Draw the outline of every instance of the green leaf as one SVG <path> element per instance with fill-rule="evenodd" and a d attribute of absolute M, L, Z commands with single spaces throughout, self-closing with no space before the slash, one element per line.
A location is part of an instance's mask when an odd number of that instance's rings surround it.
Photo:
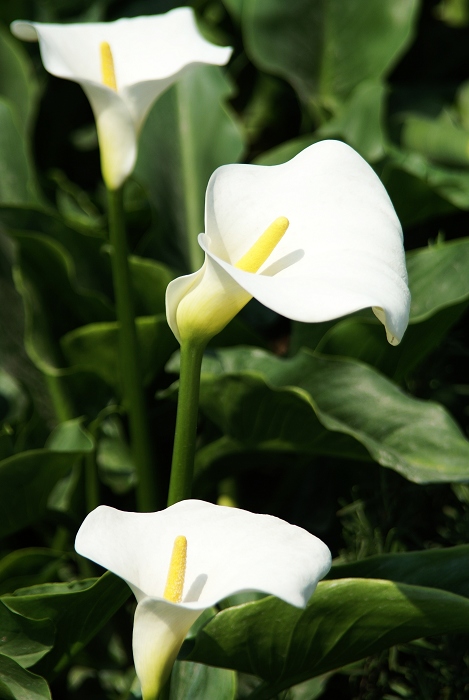
<path fill-rule="evenodd" d="M 200 66 L 185 75 L 157 101 L 146 122 L 139 141 L 139 154 L 134 176 L 144 187 L 157 217 L 155 228 L 157 239 L 157 257 L 179 269 L 192 271 L 199 268 L 203 261 L 203 253 L 197 242 L 197 235 L 204 230 L 204 202 L 206 186 L 213 171 L 222 164 L 237 162 L 244 148 L 239 128 L 225 105 L 233 90 L 220 68 L 213 66 Z"/>
<path fill-rule="evenodd" d="M 6 28 L 0 26 L 0 94 L 9 100 L 14 106 L 24 137 L 27 133 L 30 119 L 35 106 L 38 88 L 28 56 L 21 42 L 15 39 Z"/>
<path fill-rule="evenodd" d="M 446 200 L 449 204 L 462 209 L 469 209 L 469 173 L 467 169 L 455 168 L 430 161 L 426 156 L 415 151 L 411 152 L 392 146 L 389 150 L 389 157 L 385 172 L 382 175 L 382 180 L 396 206 L 398 215 L 403 208 L 406 223 L 413 223 L 429 216 L 435 216 L 440 213 L 446 213 L 452 210 L 448 204 L 441 203 L 441 199 Z M 411 207 L 415 210 L 413 216 L 409 215 L 408 210 L 402 205 L 402 199 L 407 199 L 407 207 L 411 202 Z M 413 190 L 418 195 L 413 202 L 411 196 Z M 410 184 L 411 188 L 403 190 L 406 183 Z M 420 181 L 417 185 L 413 181 L 413 177 Z M 420 207 L 423 211 L 417 211 Z"/>
<path fill-rule="evenodd" d="M 379 172 L 380 177 L 392 201 L 402 225 L 409 226 L 437 216 L 443 216 L 449 213 L 454 213 L 455 207 L 462 206 L 468 201 L 469 181 L 462 170 L 456 178 L 451 175 L 452 181 L 449 185 L 448 191 L 451 202 L 447 198 L 447 192 L 444 185 L 440 191 L 437 186 L 432 188 L 428 166 L 422 157 L 407 153 L 398 157 L 387 158 Z M 443 179 L 447 176 L 447 169 Z"/>
<path fill-rule="evenodd" d="M 81 448 L 69 451 L 57 451 L 50 449 L 39 449 L 23 452 L 8 458 L 0 462 L 0 491 L 2 495 L 2 517 L 0 521 L 0 536 L 6 536 L 38 521 L 46 511 L 49 497 L 57 482 L 68 474 L 77 462 L 90 448 L 87 443 L 86 449 Z"/>
<path fill-rule="evenodd" d="M 68 271 L 76 277 L 76 285 L 88 291 L 100 294 L 109 305 L 113 296 L 112 275 L 109 255 L 104 255 L 107 238 L 105 232 L 96 232 L 84 227 L 72 226 L 68 223 L 54 211 L 47 211 L 32 207 L 28 208 L 2 207 L 0 211 L 0 218 L 10 236 L 22 244 L 24 234 L 43 234 L 47 241 L 51 239 L 56 242 L 67 261 L 66 266 Z M 47 252 L 43 253 L 39 256 L 39 261 L 42 267 L 43 259 Z M 44 237 L 38 236 L 39 240 L 38 247 Z M 26 238 L 26 244 L 31 244 Z"/>
<path fill-rule="evenodd" d="M 272 388 L 261 374 L 253 375 L 251 371 L 213 378 L 203 374 L 201 386 L 200 408 L 224 433 L 225 437 L 206 446 L 197 457 L 198 471 L 210 455 L 209 464 L 220 457 L 252 449 L 260 451 L 278 451 L 290 453 L 328 454 L 366 460 L 367 453 L 349 438 L 331 437 L 321 424 L 316 415 L 307 396 L 295 388 Z"/>
<path fill-rule="evenodd" d="M 24 668 L 32 666 L 52 648 L 54 640 L 54 626 L 50 620 L 32 620 L 13 612 L 0 600 L 0 627 L 1 631 L 0 644 L 0 655 L 5 655 L 13 659 Z"/>
<path fill-rule="evenodd" d="M 32 205 L 38 201 L 38 194 L 36 181 L 30 156 L 26 146 L 18 116 L 10 101 L 0 97 L 0 161 L 2 165 L 0 172 L 0 205 Z"/>
<path fill-rule="evenodd" d="M 15 238 L 19 244 L 18 264 L 14 271 L 15 285 L 23 298 L 26 319 L 25 338 L 25 345 L 30 357 L 41 370 L 50 374 L 58 374 L 65 364 L 57 342 L 61 336 L 72 329 L 92 321 L 113 318 L 113 311 L 101 294 L 80 287 L 76 279 L 74 260 L 62 244 L 43 234 L 27 234 L 15 233 Z"/>
<path fill-rule="evenodd" d="M 411 40 L 418 4 L 417 0 L 383 0 L 378 3 L 371 3 L 366 0 L 356 0 L 344 3 L 340 0 L 319 3 L 308 0 L 252 0 L 243 4 L 243 25 L 246 50 L 255 64 L 261 69 L 281 76 L 289 81 L 305 104 L 316 102 L 334 108 L 337 103 L 349 96 L 354 88 L 365 80 L 380 78 L 390 70 Z"/>
<path fill-rule="evenodd" d="M 343 140 L 360 153 L 368 162 L 373 163 L 383 158 L 385 154 L 387 140 L 383 129 L 385 102 L 387 98 L 387 89 L 383 83 L 373 80 L 366 80 L 358 85 L 344 103 L 338 108 L 335 116 L 316 131 L 316 139 L 333 138 L 339 138 Z"/>
<path fill-rule="evenodd" d="M 305 610 L 297 609 L 273 597 L 227 609 L 215 616 L 196 636 L 195 645 L 188 658 L 193 661 L 229 668 L 259 676 L 266 682 L 250 696 L 253 700 L 267 700 L 286 688 L 307 679 L 348 664 L 397 644 L 430 635 L 469 631 L 469 601 L 462 597 L 439 590 L 379 580 L 354 579 L 321 582 Z"/>
<path fill-rule="evenodd" d="M 469 283 L 467 272 L 469 265 L 469 237 L 449 242 L 440 242 L 427 248 L 416 250 L 407 254 L 407 266 L 412 297 L 410 317 L 410 323 L 420 322 L 432 316 L 439 310 L 469 299 Z"/>
<path fill-rule="evenodd" d="M 94 440 L 90 433 L 82 427 L 83 419 L 77 418 L 62 423 L 57 426 L 50 435 L 46 443 L 45 447 L 55 452 L 79 452 L 85 454 L 94 450 Z"/>
<path fill-rule="evenodd" d="M 339 321 L 316 343 L 315 349 L 327 355 L 347 356 L 370 364 L 400 384 L 424 359 L 438 348 L 450 329 L 462 315 L 467 307 L 467 301 L 439 311 L 429 319 L 409 326 L 399 346 L 391 346 L 384 340 L 382 325 L 375 319 L 365 319 L 352 318 Z M 306 333 L 303 337 L 307 340 Z"/>
<path fill-rule="evenodd" d="M 300 450 L 329 454 L 338 436 L 329 434 L 329 441 L 317 429 L 317 420 L 328 430 L 351 436 L 362 444 L 379 464 L 393 469 L 415 483 L 462 481 L 468 480 L 469 443 L 446 410 L 438 404 L 415 399 L 403 393 L 397 386 L 370 367 L 354 360 L 324 357 L 304 350 L 292 359 L 283 360 L 258 349 L 236 348 L 231 350 L 220 350 L 215 357 L 206 359 L 201 389 L 201 408 L 226 433 L 250 446 L 268 439 L 273 447 L 289 440 Z"/>
<path fill-rule="evenodd" d="M 176 661 L 171 676 L 171 685 L 170 700 L 206 700 L 210 698 L 217 698 L 217 700 L 236 700 L 236 675 L 233 671 L 184 661 Z"/>
<path fill-rule="evenodd" d="M 26 413 L 29 403 L 28 399 L 24 390 L 16 379 L 0 368 L 0 395 L 4 404 L 1 408 L 0 413 L 0 421 L 12 424 L 19 422 L 25 419 Z"/>
<path fill-rule="evenodd" d="M 77 369 L 94 372 L 104 380 L 107 384 L 120 390 L 119 383 L 120 379 L 118 349 L 118 322 L 108 322 L 106 323 L 96 323 L 81 327 L 65 335 L 61 340 L 61 345 L 64 354 L 70 365 Z M 147 385 L 161 371 L 171 355 L 176 349 L 178 344 L 172 332 L 168 327 L 165 314 L 160 314 L 136 319 L 137 336 L 140 350 L 140 362 L 144 381 Z"/>
<path fill-rule="evenodd" d="M 387 579 L 397 582 L 440 589 L 469 598 L 469 581 L 467 575 L 467 564 L 469 553 L 469 544 L 442 549 L 431 549 L 422 551 L 380 555 L 372 556 L 356 562 L 345 564 L 335 564 L 327 576 L 328 579 L 354 578 Z"/>
<path fill-rule="evenodd" d="M 87 644 L 127 599 L 130 594 L 130 590 L 123 580 L 108 572 L 100 578 L 71 583 L 51 584 L 44 584 L 20 590 L 13 596 L 3 596 L 1 600 L 9 609 L 34 620 L 52 620 L 56 631 L 54 647 L 37 665 L 36 669 L 47 677 L 56 674 L 70 663 L 71 658 Z"/>
<path fill-rule="evenodd" d="M 44 548 L 23 548 L 25 549 L 16 550 L 3 557 L 0 562 L 0 595 L 14 591 L 19 588 L 25 587 L 33 584 L 49 582 L 57 579 L 58 569 L 63 565 L 64 557 L 63 553 Z"/>
<path fill-rule="evenodd" d="M 135 310 L 136 316 L 147 316 L 165 313 L 165 295 L 167 286 L 175 276 L 169 268 L 162 264 L 151 259 L 132 256 L 129 259 L 131 279 L 134 292 Z"/>
<path fill-rule="evenodd" d="M 24 669 L 12 659 L 6 656 L 0 655 L 0 696 L 5 700 L 51 700 L 50 690 L 46 682 L 43 678 L 32 673 Z"/>
<path fill-rule="evenodd" d="M 436 119 L 431 119 L 415 115 L 406 116 L 403 123 L 401 133 L 401 143 L 404 148 L 410 151 L 414 151 L 423 155 L 431 161 L 444 165 L 467 168 L 469 164 L 469 132 L 454 123 L 453 119 L 445 111 Z"/>

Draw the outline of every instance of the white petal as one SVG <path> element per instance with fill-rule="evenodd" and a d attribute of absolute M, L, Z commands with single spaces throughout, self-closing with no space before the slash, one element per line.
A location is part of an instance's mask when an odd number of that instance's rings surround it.
<path fill-rule="evenodd" d="M 204 63 L 222 65 L 230 59 L 232 48 L 214 46 L 203 38 L 198 29 L 192 8 L 177 8 L 165 14 L 149 17 L 139 17 L 106 23 L 53 24 L 18 21 L 12 23 L 11 30 L 17 37 L 27 41 L 39 41 L 42 60 L 45 67 L 51 74 L 80 83 L 90 100 L 96 120 L 100 145 L 103 175 L 107 185 L 113 189 L 118 188 L 132 171 L 135 163 L 137 147 L 137 136 L 154 101 L 191 66 Z M 116 92 L 102 84 L 100 45 L 103 41 L 109 43 L 112 52 L 117 88 Z"/>
<path fill-rule="evenodd" d="M 167 322 L 180 344 L 181 341 L 176 318 L 177 308 L 180 302 L 194 285 L 203 277 L 204 266 L 201 269 L 194 273 L 176 278 L 170 282 L 166 290 L 166 295 L 165 299 Z"/>
<path fill-rule="evenodd" d="M 180 648 L 191 626 L 200 615 L 203 610 L 189 610 L 182 606 L 175 605 L 164 601 L 146 598 L 138 604 L 135 612 L 133 634 L 133 651 L 135 668 L 141 684 L 144 698 L 156 698 L 169 675 Z"/>
<path fill-rule="evenodd" d="M 146 81 L 163 80 L 179 73 L 186 65 L 201 63 L 223 65 L 228 61 L 232 51 L 230 47 L 218 47 L 205 40 L 198 30 L 192 8 L 177 8 L 160 15 L 120 19 L 114 22 L 63 24 L 55 24 L 28 22 L 21 20 L 12 23 L 11 30 L 18 38 L 28 41 L 39 40 L 42 59 L 45 67 L 52 74 L 79 82 L 83 80 L 101 83 L 100 45 L 104 41 L 110 44 L 114 62 L 118 90 Z"/>
<path fill-rule="evenodd" d="M 95 118 L 99 141 L 102 175 L 107 186 L 111 189 L 116 189 L 120 187 L 133 170 L 137 155 L 137 132 L 131 115 L 126 105 L 117 93 L 107 87 L 83 81 L 82 86 L 91 104 Z"/>
<path fill-rule="evenodd" d="M 370 306 L 382 309 L 388 333 L 400 340 L 407 325 L 410 300 L 400 224 L 385 189 L 372 169 L 353 149 L 338 141 L 324 141 L 311 146 L 287 163 L 275 166 L 228 165 L 216 170 L 208 185 L 206 199 L 206 232 L 210 240 L 209 245 L 202 243 L 212 259 L 222 266 L 241 286 L 267 306 L 290 318 L 308 322 L 327 320 Z M 245 273 L 233 267 L 273 220 L 285 215 L 291 223 L 287 232 L 258 274 Z"/>
<path fill-rule="evenodd" d="M 245 305 L 252 298 L 220 265 L 214 264 L 210 257 L 206 257 L 204 265 L 198 272 L 175 280 L 168 285 L 166 296 L 166 306 L 168 323 L 180 343 L 188 338 L 194 341 L 199 340 L 203 344 L 210 338 L 218 334 L 227 324 Z"/>
<path fill-rule="evenodd" d="M 330 567 L 330 552 L 322 542 L 306 531 L 272 516 L 253 514 L 239 509 L 217 506 L 200 501 L 187 500 L 156 513 L 128 513 L 101 506 L 87 516 L 77 535 L 75 546 L 77 552 L 109 569 L 128 582 L 140 600 L 145 596 L 162 599 L 174 540 L 179 535 L 185 535 L 188 542 L 186 575 L 182 606 L 195 610 L 206 608 L 227 596 L 240 591 L 260 591 L 275 595 L 296 606 L 304 606 L 314 590 L 318 580 L 323 577 Z"/>

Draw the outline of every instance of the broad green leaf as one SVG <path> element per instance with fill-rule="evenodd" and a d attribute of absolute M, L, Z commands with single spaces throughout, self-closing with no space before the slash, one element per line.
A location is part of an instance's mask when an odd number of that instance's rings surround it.
<path fill-rule="evenodd" d="M 0 96 L 0 160 L 2 167 L 0 171 L 0 205 L 32 205 L 38 201 L 38 193 L 31 159 L 23 135 L 19 118 L 11 102 Z"/>
<path fill-rule="evenodd" d="M 450 329 L 458 320 L 467 308 L 467 302 L 463 302 L 437 312 L 432 317 L 415 324 L 410 324 L 399 346 L 390 346 L 383 337 L 382 325 L 375 319 L 363 319 L 353 318 L 340 320 L 315 344 L 315 349 L 327 355 L 349 356 L 370 364 L 399 383 L 413 371 L 427 356 L 438 348 Z M 303 335 L 303 345 L 307 344 L 307 335 Z"/>
<path fill-rule="evenodd" d="M 65 335 L 61 340 L 61 345 L 64 354 L 70 365 L 77 369 L 90 371 L 96 373 L 110 386 L 119 388 L 120 375 L 119 370 L 118 343 L 118 322 L 108 322 L 106 323 L 96 323 L 78 328 Z M 172 332 L 168 327 L 165 314 L 160 314 L 153 316 L 141 317 L 136 320 L 137 335 L 140 351 L 140 361 L 144 382 L 148 383 L 161 371 L 178 344 Z"/>
<path fill-rule="evenodd" d="M 383 128 L 385 103 L 387 96 L 387 90 L 382 82 L 369 80 L 361 83 L 356 87 L 346 101 L 338 108 L 335 116 L 316 131 L 317 139 L 332 138 L 338 138 L 343 140 L 360 153 L 368 162 L 373 163 L 383 158 L 385 154 L 386 138 Z"/>
<path fill-rule="evenodd" d="M 258 349 L 236 348 L 231 350 L 219 350 L 215 357 L 206 359 L 201 391 L 201 408 L 227 434 L 251 446 L 262 439 L 272 440 L 272 447 L 289 438 L 296 447 L 321 453 L 321 442 L 324 438 L 316 429 L 317 420 L 328 430 L 351 436 L 362 444 L 379 464 L 393 469 L 415 483 L 466 481 L 469 475 L 469 443 L 446 410 L 438 404 L 415 399 L 401 391 L 397 386 L 369 366 L 350 359 L 329 358 L 304 350 L 292 359 L 283 360 Z M 338 437 L 330 434 L 324 452 L 329 455 L 329 445 Z M 293 397 L 298 397 L 296 414 L 292 414 Z"/>
<path fill-rule="evenodd" d="M 200 66 L 185 75 L 157 101 L 148 118 L 139 141 L 139 154 L 134 176 L 145 188 L 156 217 L 155 232 L 157 239 L 157 256 L 177 268 L 191 271 L 200 267 L 203 261 L 203 253 L 197 242 L 197 235 L 204 230 L 204 203 L 206 186 L 213 171 L 222 164 L 237 162 L 244 147 L 239 129 L 225 104 L 233 89 L 219 67 L 212 66 Z"/>
<path fill-rule="evenodd" d="M 296 388 L 272 388 L 260 373 L 242 372 L 214 378 L 203 374 L 200 398 L 201 409 L 220 429 L 226 437 L 204 447 L 197 459 L 198 471 L 216 459 L 251 449 L 262 451 L 300 452 L 314 454 L 327 454 L 358 459 L 367 459 L 367 454 L 361 447 L 347 436 L 332 436 L 322 425 L 312 407 L 308 396 Z"/>
<path fill-rule="evenodd" d="M 0 562 L 0 595 L 14 592 L 16 589 L 28 586 L 33 584 L 49 582 L 57 579 L 58 569 L 63 565 L 64 557 L 63 553 L 44 548 L 24 548 L 12 552 L 3 557 Z"/>
<path fill-rule="evenodd" d="M 68 665 L 72 657 L 85 646 L 127 599 L 131 593 L 124 581 L 107 572 L 100 578 L 71 583 L 45 584 L 22 589 L 13 596 L 3 596 L 1 600 L 9 609 L 29 618 L 37 620 L 52 620 L 56 631 L 54 647 L 36 666 L 38 672 L 47 676 L 57 673 Z"/>
<path fill-rule="evenodd" d="M 31 115 L 35 105 L 38 88 L 28 56 L 21 42 L 13 38 L 8 29 L 0 26 L 0 94 L 13 104 L 24 136 L 26 136 Z"/>
<path fill-rule="evenodd" d="M 0 644 L 0 655 L 4 655 L 14 659 L 22 668 L 27 668 L 35 664 L 40 659 L 52 648 L 54 641 L 54 626 L 50 620 L 32 620 L 13 612 L 0 601 L 0 627 L 1 631 Z"/>
<path fill-rule="evenodd" d="M 244 0 L 222 0 L 223 4 L 235 20 L 235 21 L 240 22 L 242 9 L 243 4 Z"/>
<path fill-rule="evenodd" d="M 436 120 L 416 115 L 409 115 L 404 119 L 401 131 L 401 145 L 407 150 L 420 153 L 431 161 L 442 165 L 467 168 L 469 164 L 469 132 L 457 125 L 448 113 L 443 112 Z"/>
<path fill-rule="evenodd" d="M 100 427 L 103 435 L 98 442 L 96 461 L 99 468 L 100 480 L 118 494 L 124 493 L 134 487 L 137 479 L 135 467 L 130 448 L 122 425 L 118 417 L 111 415 L 104 420 Z"/>
<path fill-rule="evenodd" d="M 169 268 L 162 264 L 151 259 L 132 256 L 129 259 L 130 273 L 134 292 L 135 312 L 136 316 L 147 316 L 165 313 L 165 295 L 167 286 L 175 276 Z"/>
<path fill-rule="evenodd" d="M 469 299 L 469 283 L 467 272 L 469 265 L 469 237 L 448 242 L 439 242 L 426 248 L 413 251 L 407 254 L 407 266 L 412 297 L 411 305 L 410 322 L 415 323 L 420 322 L 432 316 L 439 310 Z"/>
<path fill-rule="evenodd" d="M 468 201 L 467 193 L 469 188 L 464 172 L 460 170 L 460 176 L 452 177 L 454 186 L 450 183 L 449 190 L 450 202 L 446 196 L 445 188 L 440 189 L 432 187 L 428 173 L 428 166 L 421 156 L 401 153 L 397 159 L 393 157 L 385 160 L 378 173 L 389 194 L 401 222 L 403 226 L 409 226 L 426 220 L 433 217 L 443 216 L 449 213 L 454 213 L 456 207 Z M 448 176 L 446 171 L 444 177 Z"/>
<path fill-rule="evenodd" d="M 170 700 L 206 700 L 211 697 L 220 700 L 236 700 L 236 675 L 233 671 L 184 661 L 176 661 L 171 676 L 171 683 Z"/>
<path fill-rule="evenodd" d="M 454 547 L 442 549 L 438 548 L 415 552 L 407 552 L 372 556 L 353 563 L 334 565 L 327 576 L 328 579 L 354 578 L 387 579 L 400 583 L 436 588 L 460 595 L 469 598 L 469 581 L 467 575 L 467 564 L 469 553 L 469 545 L 461 545 Z"/>
<path fill-rule="evenodd" d="M 314 102 L 333 107 L 348 96 L 356 86 L 366 80 L 379 78 L 390 70 L 411 40 L 418 4 L 417 0 L 384 0 L 378 3 L 371 3 L 366 0 L 355 0 L 346 3 L 336 0 L 325 2 L 306 0 L 252 0 L 243 4 L 243 25 L 246 50 L 255 64 L 263 70 L 280 75 L 289 81 L 306 104 Z"/>
<path fill-rule="evenodd" d="M 266 682 L 251 695 L 252 700 L 267 700 L 286 688 L 307 679 L 348 664 L 397 644 L 426 636 L 447 633 L 467 633 L 469 629 L 469 601 L 465 598 L 440 590 L 379 580 L 354 579 L 321 582 L 305 610 L 297 609 L 273 597 L 227 609 L 215 616 L 197 635 L 194 647 L 187 657 L 192 661 L 225 667 L 260 676 Z"/>
<path fill-rule="evenodd" d="M 50 435 L 46 443 L 45 447 L 56 452 L 79 452 L 86 453 L 91 452 L 94 448 L 94 442 L 92 437 L 89 432 L 82 427 L 83 419 L 77 418 L 62 423 L 57 426 Z"/>
<path fill-rule="evenodd" d="M 451 167 L 434 162 L 424 155 L 415 151 L 410 152 L 392 146 L 389 150 L 389 157 L 386 169 L 382 174 L 382 180 L 388 191 L 398 212 L 403 208 L 406 222 L 410 223 L 424 219 L 429 215 L 433 216 L 451 211 L 450 207 L 441 203 L 440 199 L 446 200 L 449 204 L 462 209 L 469 209 L 469 170 Z M 423 212 L 416 212 L 412 217 L 406 208 L 410 205 L 412 209 L 423 208 Z M 410 196 L 412 190 L 416 191 L 417 197 L 413 202 Z M 407 204 L 405 210 L 401 200 L 406 198 Z M 411 187 L 403 191 L 405 183 L 409 183 Z M 420 181 L 416 186 L 413 181 L 413 177 Z M 419 202 L 419 193 L 422 197 L 423 202 Z"/>
<path fill-rule="evenodd" d="M 46 240 L 53 239 L 65 253 L 68 261 L 67 266 L 68 270 L 76 276 L 76 283 L 78 287 L 100 294 L 109 304 L 113 296 L 111 264 L 109 254 L 105 255 L 107 240 L 105 232 L 97 232 L 84 227 L 72 226 L 54 211 L 47 211 L 37 208 L 1 207 L 0 212 L 0 220 L 4 225 L 6 230 L 13 239 L 17 239 L 21 243 L 23 234 L 43 234 Z"/>
<path fill-rule="evenodd" d="M 18 263 L 14 271 L 15 283 L 25 306 L 25 346 L 30 357 L 40 369 L 46 373 L 55 374 L 66 365 L 57 342 L 61 336 L 78 326 L 98 320 L 113 318 L 113 311 L 101 294 L 82 288 L 77 284 L 73 259 L 64 246 L 48 236 L 41 234 L 24 234 L 16 233 L 15 238 L 19 244 Z"/>
<path fill-rule="evenodd" d="M 43 678 L 24 669 L 12 659 L 6 656 L 0 655 L 0 695 L 3 700 L 51 700 L 51 695 L 47 683 Z"/>
<path fill-rule="evenodd" d="M 59 480 L 67 475 L 84 453 L 83 449 L 74 451 L 62 452 L 45 449 L 38 449 L 19 453 L 0 462 L 0 491 L 2 495 L 2 517 L 0 521 L 0 536 L 4 536 L 19 530 L 38 521 L 46 511 L 49 497 L 53 489 Z"/>
<path fill-rule="evenodd" d="M 0 395 L 2 402 L 0 413 L 0 422 L 4 422 L 11 424 L 24 420 L 29 402 L 25 392 L 16 379 L 0 368 Z"/>

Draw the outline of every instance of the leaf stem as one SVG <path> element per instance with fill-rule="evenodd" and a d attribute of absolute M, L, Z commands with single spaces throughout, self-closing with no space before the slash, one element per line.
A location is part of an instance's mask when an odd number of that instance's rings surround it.
<path fill-rule="evenodd" d="M 186 241 L 187 245 L 186 254 L 189 271 L 194 272 L 202 266 L 204 258 L 204 254 L 197 241 L 197 237 L 203 223 L 203 212 L 200 208 L 200 199 L 197 184 L 197 162 L 194 151 L 194 145 L 196 140 L 191 132 L 191 122 L 190 105 L 186 95 L 187 87 L 182 80 L 176 87 L 177 103 L 179 121 L 180 147 L 181 164 L 182 170 L 185 211 L 185 227 L 187 234 Z"/>
<path fill-rule="evenodd" d="M 168 506 L 172 505 L 177 502 L 191 497 L 194 463 L 200 382 L 200 373 L 205 343 L 183 342 L 181 346 L 179 392 L 173 455 L 168 500 Z"/>
<path fill-rule="evenodd" d="M 100 487 L 99 483 L 96 459 L 96 449 L 95 449 L 84 457 L 85 487 L 86 508 L 88 513 L 89 513 L 100 505 Z"/>
<path fill-rule="evenodd" d="M 117 319 L 119 323 L 119 356 L 124 405 L 128 414 L 131 448 L 137 471 L 138 480 L 136 492 L 138 510 L 143 512 L 157 510 L 159 493 L 156 488 L 156 478 L 149 434 L 142 378 L 140 368 L 132 288 L 130 276 L 124 218 L 122 188 L 114 190 L 108 189 L 109 230 L 112 253 L 111 257 Z"/>

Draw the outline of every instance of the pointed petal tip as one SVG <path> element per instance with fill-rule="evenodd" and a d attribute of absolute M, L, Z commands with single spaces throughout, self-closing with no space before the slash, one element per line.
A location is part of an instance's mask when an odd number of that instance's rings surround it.
<path fill-rule="evenodd" d="M 19 39 L 30 42 L 34 42 L 38 41 L 38 34 L 36 29 L 33 23 L 23 20 L 16 20 L 11 23 L 10 28 L 13 35 Z"/>

